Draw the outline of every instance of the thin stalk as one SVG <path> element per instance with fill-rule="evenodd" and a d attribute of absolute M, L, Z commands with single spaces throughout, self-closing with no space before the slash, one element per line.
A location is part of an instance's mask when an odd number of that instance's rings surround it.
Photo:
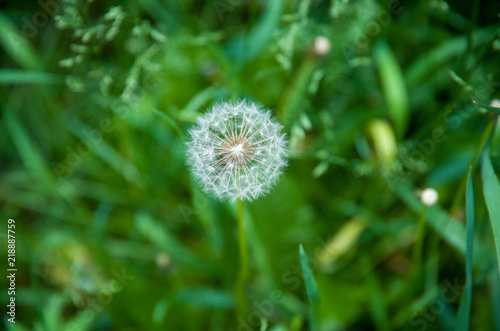
<path fill-rule="evenodd" d="M 298 115 L 300 108 L 300 104 L 307 92 L 307 87 L 311 77 L 316 67 L 317 62 L 317 58 L 309 55 L 301 64 L 293 78 L 292 82 L 283 95 L 278 105 L 278 113 L 281 118 L 281 122 L 287 127 L 289 127 L 293 121 Z"/>
<path fill-rule="evenodd" d="M 425 234 L 425 226 L 426 220 L 425 222 L 427 211 L 427 206 L 424 205 L 419 215 L 418 221 L 418 225 L 417 236 L 413 251 L 413 258 L 412 269 L 414 276 L 417 276 L 420 271 L 422 263 L 424 234 Z"/>
<path fill-rule="evenodd" d="M 496 117 L 491 117 L 486 126 L 481 137 L 479 142 L 476 146 L 475 153 L 471 165 L 471 171 L 473 171 L 477 162 L 477 161 L 490 137 L 494 128 L 496 121 Z M 454 215 L 456 211 L 464 199 L 464 196 L 467 183 L 467 175 L 462 181 L 453 201 L 452 206 L 450 210 L 450 214 Z"/>
<path fill-rule="evenodd" d="M 247 302 L 245 294 L 245 287 L 248 276 L 249 270 L 249 259 L 247 247 L 246 234 L 244 226 L 244 220 L 243 203 L 239 198 L 237 201 L 237 211 L 238 233 L 239 254 L 240 260 L 238 278 L 237 280 L 235 292 L 238 315 L 244 319 L 247 311 Z"/>
<path fill-rule="evenodd" d="M 420 284 L 420 277 L 422 272 L 423 248 L 423 243 L 425 235 L 426 218 L 427 212 L 427 206 L 424 204 L 418 216 L 418 227 L 415 241 L 412 252 L 412 259 L 411 263 L 410 276 L 407 282 L 405 282 L 401 296 L 404 297 L 413 297 L 419 288 Z"/>

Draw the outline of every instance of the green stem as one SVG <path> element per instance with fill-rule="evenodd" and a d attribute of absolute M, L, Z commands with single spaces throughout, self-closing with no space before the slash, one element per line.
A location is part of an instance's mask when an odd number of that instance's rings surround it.
<path fill-rule="evenodd" d="M 420 271 L 422 263 L 424 234 L 425 234 L 425 222 L 427 210 L 427 206 L 424 205 L 421 211 L 419 216 L 418 225 L 417 236 L 413 251 L 413 265 L 412 267 L 414 276 L 417 276 Z"/>
<path fill-rule="evenodd" d="M 237 204 L 238 237 L 239 251 L 240 260 L 238 278 L 237 280 L 235 292 L 238 314 L 241 318 L 245 319 L 247 308 L 247 302 L 245 292 L 245 287 L 248 276 L 249 270 L 249 260 L 247 247 L 246 236 L 244 225 L 244 219 L 243 202 L 238 199 Z"/>
<path fill-rule="evenodd" d="M 427 206 L 423 205 L 421 210 L 418 216 L 418 227 L 416 236 L 415 241 L 412 252 L 412 259 L 410 272 L 410 276 L 407 282 L 405 282 L 402 293 L 402 297 L 413 297 L 419 289 L 420 285 L 420 277 L 422 272 L 423 240 L 424 242 L 426 220 L 427 210 Z"/>
<path fill-rule="evenodd" d="M 312 56 L 308 56 L 301 64 L 290 85 L 283 95 L 278 105 L 278 113 L 281 118 L 281 122 L 288 128 L 296 117 L 298 116 L 300 108 L 300 104 L 307 93 L 307 87 L 311 77 L 316 67 L 317 59 Z"/>
<path fill-rule="evenodd" d="M 496 118 L 492 117 L 488 122 L 484 130 L 479 142 L 476 146 L 475 153 L 471 165 L 471 171 L 473 171 L 477 162 L 477 161 L 490 137 L 494 128 L 496 122 Z M 452 206 L 450 210 L 450 214 L 454 215 L 456 211 L 464 199 L 464 196 L 467 183 L 467 175 L 462 181 L 455 197 L 453 201 Z"/>

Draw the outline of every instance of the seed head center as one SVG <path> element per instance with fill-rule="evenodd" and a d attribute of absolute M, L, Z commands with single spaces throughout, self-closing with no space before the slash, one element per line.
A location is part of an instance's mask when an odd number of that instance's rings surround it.
<path fill-rule="evenodd" d="M 233 137 L 223 142 L 222 147 L 221 156 L 224 161 L 239 168 L 244 167 L 252 159 L 253 149 L 249 141 L 241 136 L 236 136 L 238 137 Z"/>
<path fill-rule="evenodd" d="M 241 144 L 239 144 L 233 147 L 232 148 L 232 152 L 236 154 L 238 154 L 242 153 L 243 149 L 243 145 Z"/>

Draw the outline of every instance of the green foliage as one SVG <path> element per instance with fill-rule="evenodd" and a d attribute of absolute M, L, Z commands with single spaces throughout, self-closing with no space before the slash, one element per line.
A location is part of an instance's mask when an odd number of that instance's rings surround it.
<path fill-rule="evenodd" d="M 41 0 L 3 3 L 0 15 L 0 99 L 1 111 L 0 198 L 2 210 L 0 259 L 7 261 L 6 220 L 16 219 L 16 324 L 1 320 L 8 330 L 310 330 L 410 330 L 499 329 L 500 186 L 500 131 L 498 123 L 500 27 L 498 1 L 430 1 L 343 0 L 241 1 L 234 0 L 188 1 L 133 1 Z M 189 174 L 185 161 L 185 135 L 198 116 L 217 101 L 250 98 L 272 110 L 285 129 L 289 143 L 289 166 L 279 184 L 265 197 L 243 206 L 244 228 L 248 245 L 249 268 L 244 289 L 249 314 L 238 317 L 235 293 L 239 264 L 236 206 L 206 195 Z M 437 204 L 424 207 L 419 192 L 432 186 L 440 194 Z M 6 277 L 0 283 L 2 304 L 8 301 Z M 472 198 L 472 179 L 477 192 Z M 415 249 L 422 255 L 412 260 Z"/>
<path fill-rule="evenodd" d="M 491 161 L 486 153 L 483 156 L 482 176 L 483 180 L 483 190 L 486 203 L 488 209 L 491 226 L 495 244 L 499 270 L 500 270 L 500 184 L 498 179 L 493 170 Z"/>
<path fill-rule="evenodd" d="M 308 263 L 308 258 L 301 244 L 299 250 L 301 268 L 307 294 L 308 301 L 309 307 L 309 314 L 310 330 L 319 330 L 317 313 L 318 314 L 319 297 L 319 293 L 317 285 L 311 270 Z"/>
<path fill-rule="evenodd" d="M 474 201 L 474 196 L 472 176 L 471 169 L 468 175 L 466 198 L 467 243 L 466 247 L 466 283 L 463 295 L 461 300 L 457 318 L 457 330 L 469 330 L 470 324 L 470 316 L 473 280 L 473 259 L 474 237 L 475 210 Z"/>

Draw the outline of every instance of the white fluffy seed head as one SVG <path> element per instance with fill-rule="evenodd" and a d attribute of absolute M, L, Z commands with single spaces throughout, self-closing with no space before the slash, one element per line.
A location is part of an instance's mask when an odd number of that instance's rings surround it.
<path fill-rule="evenodd" d="M 278 181 L 283 169 L 287 164 L 287 140 L 281 131 L 283 127 L 271 117 L 271 112 L 255 103 L 244 100 L 233 102 L 224 102 L 213 106 L 212 110 L 199 117 L 195 126 L 189 130 L 190 139 L 187 143 L 187 159 L 195 177 L 200 183 L 205 191 L 213 193 L 222 200 L 229 200 L 233 202 L 238 199 L 251 201 L 262 195 L 266 194 L 274 184 Z"/>

